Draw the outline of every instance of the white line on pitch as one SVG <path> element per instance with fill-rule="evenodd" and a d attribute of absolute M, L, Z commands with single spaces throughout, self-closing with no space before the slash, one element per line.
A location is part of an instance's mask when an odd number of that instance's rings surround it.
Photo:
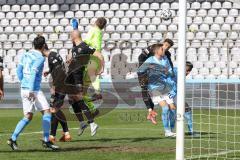
<path fill-rule="evenodd" d="M 101 128 L 101 127 L 98 129 L 103 130 L 141 130 L 156 131 L 162 131 L 159 129 L 155 129 L 141 128 Z M 25 135 L 40 134 L 44 132 L 41 131 L 36 131 L 38 132 L 33 132 L 21 133 L 21 135 Z M 5 134 L 0 134 L 0 137 L 7 136 L 7 135 L 11 135 L 11 133 L 7 133 Z M 69 130 L 76 130 L 80 128 L 78 128 L 69 128 Z M 61 129 L 58 129 L 59 132 Z"/>

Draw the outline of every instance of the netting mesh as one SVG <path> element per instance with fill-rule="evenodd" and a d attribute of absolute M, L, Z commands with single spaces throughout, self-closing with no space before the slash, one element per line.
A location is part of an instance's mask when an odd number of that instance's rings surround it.
<path fill-rule="evenodd" d="M 239 101 L 240 93 L 240 83 L 236 82 L 224 83 L 215 82 L 211 83 L 193 83 L 187 84 L 186 100 L 192 108 L 194 135 L 185 137 L 185 154 L 187 159 L 240 159 L 240 99 Z"/>

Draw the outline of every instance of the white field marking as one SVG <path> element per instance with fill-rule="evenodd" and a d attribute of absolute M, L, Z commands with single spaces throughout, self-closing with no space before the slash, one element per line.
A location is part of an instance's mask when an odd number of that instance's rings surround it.
<path fill-rule="evenodd" d="M 147 131 L 145 130 L 152 131 L 162 131 L 159 129 L 155 129 L 141 128 L 101 128 L 101 127 L 98 129 L 103 130 L 143 130 Z M 30 135 L 37 134 L 41 134 L 44 132 L 40 131 L 35 131 L 37 132 L 31 132 L 23 133 L 19 134 L 22 136 L 23 135 Z M 7 136 L 9 136 L 13 133 L 8 133 L 4 134 L 0 134 L 0 137 Z M 69 128 L 69 130 L 77 130 L 80 128 Z M 58 131 L 60 131 L 63 129 L 58 129 Z"/>
<path fill-rule="evenodd" d="M 194 156 L 184 159 L 187 160 L 192 160 L 202 158 L 213 158 L 215 156 L 223 155 L 235 152 L 240 152 L 238 149 L 238 151 L 234 150 L 236 151 L 232 150 L 230 151 L 224 151 L 216 153 L 210 154 L 205 154 L 197 156 L 198 155 Z"/>

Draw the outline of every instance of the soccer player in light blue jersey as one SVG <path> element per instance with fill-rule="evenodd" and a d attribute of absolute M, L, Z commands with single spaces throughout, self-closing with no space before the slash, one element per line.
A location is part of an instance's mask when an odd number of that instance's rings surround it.
<path fill-rule="evenodd" d="M 191 109 L 187 103 L 185 103 L 185 112 L 184 116 L 187 122 L 187 124 L 190 136 L 191 134 L 192 136 L 194 132 L 193 131 L 192 114 L 192 113 Z M 171 130 L 174 130 L 176 119 L 176 109 L 171 109 L 169 110 L 169 114 L 170 126 Z M 193 66 L 194 65 L 190 62 L 186 62 L 186 76 L 189 75 L 192 70 Z M 173 80 L 177 85 L 177 68 L 174 68 L 175 77 L 174 75 Z M 175 105 L 176 104 L 177 98 L 175 95 L 173 102 L 174 101 Z"/>
<path fill-rule="evenodd" d="M 43 56 L 43 52 L 45 48 L 46 44 L 44 36 L 38 36 L 33 40 L 34 49 L 26 53 L 24 53 L 17 68 L 17 75 L 20 81 L 21 85 L 21 95 L 23 107 L 24 117 L 23 119 L 19 121 L 11 137 L 7 142 L 10 147 L 14 150 L 18 149 L 17 143 L 17 139 L 20 134 L 33 118 L 33 114 L 36 110 L 41 111 L 42 115 L 43 141 L 43 147 L 48 148 L 55 150 L 59 148 L 59 147 L 52 144 L 49 140 L 50 125 L 51 119 L 51 115 L 49 105 L 41 89 L 42 72 L 43 72 L 45 58 Z"/>
<path fill-rule="evenodd" d="M 154 56 L 149 57 L 139 68 L 138 71 L 138 75 L 145 78 L 141 78 L 143 79 L 147 79 L 148 83 L 148 89 L 152 97 L 153 102 L 159 104 L 162 108 L 162 120 L 166 137 L 174 137 L 176 133 L 172 133 L 170 128 L 169 125 L 169 116 L 168 118 L 169 110 L 169 106 L 167 105 L 171 104 L 172 109 L 175 109 L 175 106 L 172 100 L 172 98 L 176 96 L 176 83 L 172 80 L 174 76 L 174 73 L 170 64 L 169 61 L 165 55 L 165 51 L 162 44 L 157 44 L 153 46 L 152 45 L 153 49 Z"/>

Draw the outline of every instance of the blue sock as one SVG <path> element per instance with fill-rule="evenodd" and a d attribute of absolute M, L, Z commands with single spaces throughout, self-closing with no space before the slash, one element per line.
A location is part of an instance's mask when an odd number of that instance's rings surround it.
<path fill-rule="evenodd" d="M 163 108 L 162 106 L 162 119 L 163 125 L 165 132 L 170 131 L 169 126 L 169 115 L 168 117 L 169 113 L 169 107 L 168 106 L 164 106 Z"/>
<path fill-rule="evenodd" d="M 176 110 L 174 110 L 170 109 L 169 115 L 170 125 L 172 131 L 175 127 L 176 117 Z"/>
<path fill-rule="evenodd" d="M 19 135 L 29 123 L 31 121 L 29 119 L 25 118 L 23 118 L 23 119 L 19 121 L 11 137 L 12 140 L 15 141 L 16 141 Z"/>
<path fill-rule="evenodd" d="M 50 129 L 51 123 L 51 114 L 47 113 L 48 114 L 44 114 L 42 118 L 42 122 L 43 132 L 43 137 L 45 142 L 48 142 L 49 140 Z"/>
<path fill-rule="evenodd" d="M 187 122 L 189 132 L 192 133 L 193 133 L 193 127 L 192 116 L 192 112 L 191 111 L 189 112 L 185 112 L 185 115 L 184 115 Z"/>

